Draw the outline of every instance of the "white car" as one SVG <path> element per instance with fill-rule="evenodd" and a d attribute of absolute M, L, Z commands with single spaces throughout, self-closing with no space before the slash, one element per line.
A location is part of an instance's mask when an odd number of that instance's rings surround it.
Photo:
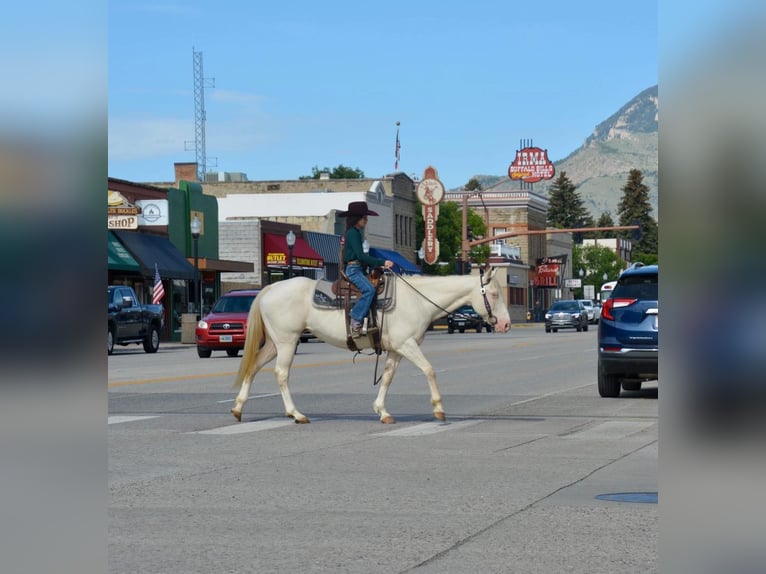
<path fill-rule="evenodd" d="M 600 314 L 598 314 L 592 300 L 588 299 L 580 299 L 579 301 L 582 303 L 586 310 L 587 314 L 588 323 L 594 324 L 598 323 L 599 318 Z"/>

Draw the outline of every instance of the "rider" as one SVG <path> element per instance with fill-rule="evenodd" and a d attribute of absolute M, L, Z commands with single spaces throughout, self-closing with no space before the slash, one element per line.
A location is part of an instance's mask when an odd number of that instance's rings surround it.
<path fill-rule="evenodd" d="M 349 203 L 347 211 L 343 211 L 339 214 L 346 217 L 346 225 L 344 255 L 345 272 L 349 279 L 362 293 L 350 312 L 351 320 L 351 333 L 353 338 L 360 337 L 363 322 L 369 311 L 376 290 L 367 277 L 365 271 L 368 266 L 383 266 L 388 269 L 394 265 L 392 261 L 371 256 L 363 251 L 363 231 L 369 216 L 377 216 L 377 213 L 369 209 L 366 202 L 362 201 Z"/>

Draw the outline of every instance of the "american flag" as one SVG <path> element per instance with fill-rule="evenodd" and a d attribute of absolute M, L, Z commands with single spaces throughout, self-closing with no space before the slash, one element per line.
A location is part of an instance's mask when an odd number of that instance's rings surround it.
<path fill-rule="evenodd" d="M 399 131 L 399 127 L 397 127 L 396 139 L 395 150 L 395 171 L 398 170 L 399 161 L 400 157 L 400 148 Z"/>
<path fill-rule="evenodd" d="M 165 294 L 165 292 L 158 269 L 156 264 L 155 266 L 155 274 L 153 290 L 152 297 L 152 304 L 160 304 Z"/>

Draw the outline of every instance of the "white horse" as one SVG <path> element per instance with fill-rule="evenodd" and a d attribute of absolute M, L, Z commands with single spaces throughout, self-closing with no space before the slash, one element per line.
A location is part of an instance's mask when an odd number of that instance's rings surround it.
<path fill-rule="evenodd" d="M 378 325 L 382 324 L 381 346 L 386 352 L 386 360 L 378 395 L 372 407 L 382 423 L 395 423 L 394 419 L 385 407 L 386 394 L 402 357 L 407 358 L 423 372 L 429 384 L 434 417 L 439 420 L 446 420 L 433 368 L 419 348 L 431 322 L 462 305 L 470 304 L 486 321 L 494 323 L 495 331 L 506 333 L 510 328 L 510 319 L 500 283 L 496 277 L 496 268 L 481 275 L 449 276 L 416 276 L 396 279 L 395 306 L 382 315 L 378 312 Z M 254 301 L 249 312 L 246 342 L 235 386 L 240 388 L 231 413 L 239 421 L 256 373 L 276 357 L 274 370 L 284 404 L 285 414 L 297 423 L 308 423 L 309 419 L 295 407 L 288 386 L 289 374 L 300 335 L 307 327 L 320 339 L 337 347 L 347 348 L 347 335 L 344 310 L 317 309 L 312 302 L 316 281 L 308 278 L 297 277 L 264 287 Z M 354 340 L 359 348 L 372 348 L 372 342 L 364 336 Z M 394 280 L 388 274 L 386 280 Z"/>

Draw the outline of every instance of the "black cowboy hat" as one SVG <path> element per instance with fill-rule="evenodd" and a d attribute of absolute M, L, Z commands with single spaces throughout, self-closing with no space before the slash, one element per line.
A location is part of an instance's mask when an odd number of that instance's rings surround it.
<path fill-rule="evenodd" d="M 347 211 L 340 211 L 339 215 L 343 217 L 352 216 L 359 216 L 359 217 L 371 215 L 374 216 L 378 216 L 378 213 L 369 209 L 366 202 L 362 201 L 358 201 L 356 202 L 350 202 L 348 205 Z"/>

